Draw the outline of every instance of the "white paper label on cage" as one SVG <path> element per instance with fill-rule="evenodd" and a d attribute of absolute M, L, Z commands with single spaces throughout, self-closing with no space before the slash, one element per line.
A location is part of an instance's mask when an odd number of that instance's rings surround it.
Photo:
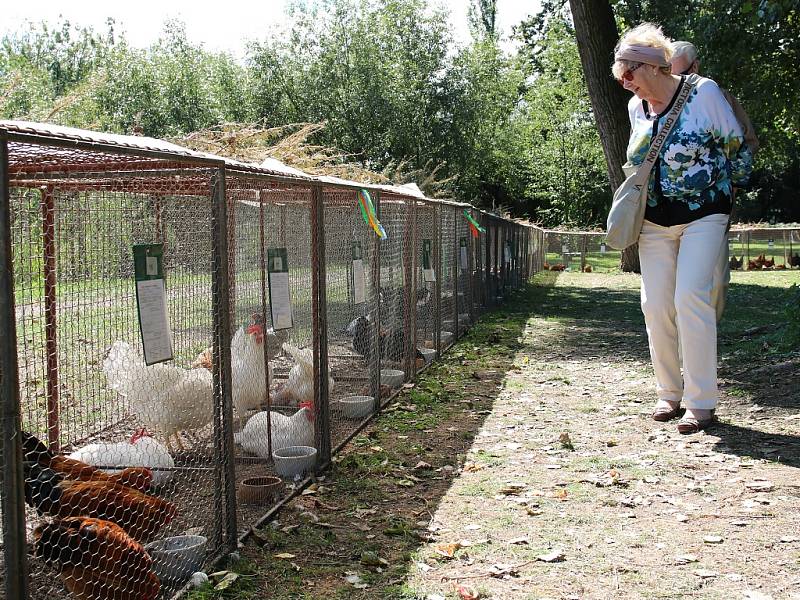
<path fill-rule="evenodd" d="M 606 252 L 606 246 L 605 244 L 601 244 L 600 246 L 600 250 L 601 254 L 605 254 Z"/>
<path fill-rule="evenodd" d="M 510 263 L 511 261 L 511 251 L 509 247 L 505 245 L 504 252 L 504 259 L 506 263 Z"/>
<path fill-rule="evenodd" d="M 171 338 L 166 299 L 165 283 L 163 279 L 136 281 L 139 316 L 145 363 L 149 365 L 173 359 L 173 355 Z"/>
<path fill-rule="evenodd" d="M 292 310 L 289 289 L 289 276 L 288 272 L 271 272 L 269 275 L 270 299 L 273 326 L 275 330 L 287 329 L 293 327 Z"/>
<path fill-rule="evenodd" d="M 562 244 L 562 254 L 568 253 L 569 252 L 569 248 L 567 244 Z"/>
<path fill-rule="evenodd" d="M 768 248 L 774 248 L 774 240 L 772 239 L 768 239 Z"/>
<path fill-rule="evenodd" d="M 434 269 L 430 268 L 431 269 L 423 269 L 423 278 L 425 282 L 434 282 L 436 281 L 436 277 Z"/>
<path fill-rule="evenodd" d="M 158 258 L 154 256 L 146 256 L 146 276 L 158 276 Z"/>
<path fill-rule="evenodd" d="M 365 273 L 363 260 L 353 260 L 353 271 L 354 293 L 354 304 L 360 304 L 366 302 L 366 288 Z"/>
<path fill-rule="evenodd" d="M 276 255 L 273 259 L 272 271 L 283 271 L 284 269 L 282 257 Z"/>
<path fill-rule="evenodd" d="M 467 248 L 463 245 L 460 249 L 460 264 L 462 271 L 468 271 L 468 255 Z"/>

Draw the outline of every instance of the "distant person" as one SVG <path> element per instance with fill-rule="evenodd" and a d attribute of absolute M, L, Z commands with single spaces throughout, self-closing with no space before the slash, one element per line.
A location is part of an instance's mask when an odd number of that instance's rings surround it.
<path fill-rule="evenodd" d="M 744 133 L 715 82 L 699 77 L 687 103 L 661 149 L 650 178 L 644 224 L 638 241 L 641 267 L 641 299 L 656 380 L 657 402 L 651 417 L 658 422 L 680 417 L 682 404 L 686 412 L 678 422 L 678 431 L 685 434 L 698 432 L 713 423 L 718 396 L 717 379 L 717 335 L 715 310 L 711 303 L 711 283 L 731 210 L 733 184 L 744 184 L 751 173 L 752 155 L 743 145 Z M 672 44 L 658 26 L 646 22 L 624 33 L 616 49 L 612 73 L 622 86 L 634 94 L 628 105 L 631 129 L 626 158 L 632 164 L 641 166 L 653 140 L 686 82 L 686 77 L 671 74 Z M 682 349 L 682 365 L 678 350 L 679 336 Z"/>
<path fill-rule="evenodd" d="M 727 235 L 723 238 L 721 254 L 714 273 L 712 288 L 712 305 L 716 308 L 717 322 L 721 319 L 725 306 L 725 299 L 730 280 L 730 266 L 728 252 L 728 242 Z M 672 43 L 673 53 L 671 64 L 672 73 L 678 75 L 699 74 L 700 63 L 696 47 L 691 42 L 683 41 L 676 41 Z M 720 88 L 744 133 L 744 142 L 751 152 L 754 156 L 759 147 L 759 142 L 749 117 L 740 104 L 727 90 Z M 735 188 L 732 197 L 732 216 L 735 209 L 735 200 L 736 192 Z"/>
<path fill-rule="evenodd" d="M 673 53 L 671 64 L 671 72 L 676 75 L 699 74 L 700 63 L 696 47 L 691 42 L 683 41 L 676 41 L 672 43 Z M 741 105 L 731 93 L 723 88 L 719 88 L 725 98 L 732 109 L 737 120 L 742 128 L 744 136 L 744 140 L 753 156 L 757 153 L 760 144 L 751 121 L 749 117 Z"/>

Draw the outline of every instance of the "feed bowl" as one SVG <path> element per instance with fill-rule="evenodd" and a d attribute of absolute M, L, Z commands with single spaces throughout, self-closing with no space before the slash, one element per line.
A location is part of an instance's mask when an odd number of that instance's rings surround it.
<path fill-rule="evenodd" d="M 271 476 L 248 477 L 238 484 L 237 495 L 240 502 L 244 504 L 263 505 L 271 503 L 278 495 L 283 485 L 282 481 L 279 477 Z"/>
<path fill-rule="evenodd" d="M 313 470 L 315 465 L 317 452 L 316 448 L 308 446 L 290 446 L 274 450 L 272 454 L 275 465 L 275 471 L 280 477 L 291 478 Z"/>
<path fill-rule="evenodd" d="M 443 347 L 449 344 L 453 341 L 454 335 L 451 331 L 441 331 L 440 333 L 441 343 Z"/>
<path fill-rule="evenodd" d="M 350 419 L 360 419 L 365 417 L 373 412 L 375 405 L 375 399 L 371 396 L 348 396 L 338 400 L 338 405 L 344 417 Z"/>
<path fill-rule="evenodd" d="M 436 349 L 432 348 L 423 347 L 418 349 L 422 355 L 425 361 L 425 364 L 430 364 L 434 359 L 436 355 Z"/>
<path fill-rule="evenodd" d="M 404 382 L 404 371 L 395 369 L 382 369 L 380 372 L 380 380 L 382 384 L 388 385 L 391 387 L 398 387 Z"/>
<path fill-rule="evenodd" d="M 153 569 L 157 577 L 162 581 L 172 583 L 182 583 L 189 579 L 191 575 L 202 568 L 205 559 L 207 538 L 200 535 L 179 535 L 148 543 L 145 548 L 153 561 Z"/>

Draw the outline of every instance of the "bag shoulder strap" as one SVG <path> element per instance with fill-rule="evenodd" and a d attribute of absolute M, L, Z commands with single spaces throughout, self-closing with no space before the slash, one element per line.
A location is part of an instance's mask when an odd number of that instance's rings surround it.
<path fill-rule="evenodd" d="M 642 183 L 647 180 L 665 141 L 678 119 L 678 117 L 697 82 L 698 77 L 693 74 L 684 79 L 680 92 L 672 108 L 666 117 L 664 124 L 658 132 L 636 174 L 637 178 Z"/>

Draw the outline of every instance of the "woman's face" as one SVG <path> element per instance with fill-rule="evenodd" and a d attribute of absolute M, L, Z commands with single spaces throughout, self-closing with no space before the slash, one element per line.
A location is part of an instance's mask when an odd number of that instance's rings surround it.
<path fill-rule="evenodd" d="M 655 68 L 651 65 L 641 63 L 631 68 L 627 69 L 619 81 L 625 89 L 633 93 L 642 99 L 648 98 L 652 88 L 652 83 L 655 78 Z"/>

